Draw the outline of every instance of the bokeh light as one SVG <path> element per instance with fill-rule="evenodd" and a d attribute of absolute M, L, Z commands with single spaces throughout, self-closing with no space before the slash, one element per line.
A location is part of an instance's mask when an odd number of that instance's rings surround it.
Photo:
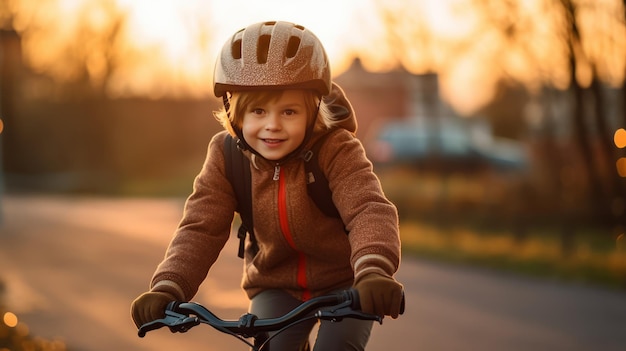
<path fill-rule="evenodd" d="M 18 325 L 18 319 L 17 317 L 14 313 L 10 312 L 6 312 L 3 317 L 3 321 L 5 325 L 12 328 Z"/>
<path fill-rule="evenodd" d="M 622 157 L 617 160 L 616 165 L 617 171 L 620 177 L 626 177 L 626 158 Z"/>
<path fill-rule="evenodd" d="M 619 148 L 623 148 L 626 147 L 626 130 L 622 128 L 620 128 L 615 132 L 614 137 L 614 141 L 615 145 Z"/>

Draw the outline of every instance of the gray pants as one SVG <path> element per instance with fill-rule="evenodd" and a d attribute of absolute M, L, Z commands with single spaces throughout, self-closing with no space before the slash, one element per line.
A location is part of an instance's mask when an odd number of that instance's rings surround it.
<path fill-rule="evenodd" d="M 313 350 L 318 351 L 363 351 L 369 339 L 373 323 L 372 321 L 365 321 L 348 318 L 340 322 L 321 321 Z M 280 290 L 267 290 L 254 297 L 251 301 L 250 312 L 261 318 L 275 318 L 286 314 L 303 302 Z M 313 319 L 294 326 L 282 332 L 270 341 L 270 351 L 297 351 L 309 339 L 309 335 L 318 320 Z"/>

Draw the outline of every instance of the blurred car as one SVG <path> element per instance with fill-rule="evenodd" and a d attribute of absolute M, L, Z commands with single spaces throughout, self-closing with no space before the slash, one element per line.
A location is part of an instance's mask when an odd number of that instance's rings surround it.
<path fill-rule="evenodd" d="M 428 170 L 451 171 L 459 170 L 468 171 L 475 171 L 489 169 L 500 171 L 520 171 L 528 168 L 528 155 L 522 143 L 514 140 L 493 137 L 488 123 L 484 120 L 455 117 L 416 117 L 399 120 L 386 121 L 377 131 L 368 144 L 368 155 L 374 164 L 381 167 L 399 165 L 405 165 Z"/>

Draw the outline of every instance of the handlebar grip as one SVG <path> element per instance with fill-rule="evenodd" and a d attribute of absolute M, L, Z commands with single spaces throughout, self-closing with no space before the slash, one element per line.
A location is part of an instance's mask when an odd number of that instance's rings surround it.
<path fill-rule="evenodd" d="M 179 312 L 178 307 L 183 303 L 180 301 L 172 301 L 167 304 L 166 309 L 168 311 Z"/>
<path fill-rule="evenodd" d="M 361 308 L 360 299 L 358 290 L 354 288 L 351 288 L 345 292 L 347 296 L 344 298 L 351 300 L 351 304 L 350 307 L 355 310 L 359 310 L 360 312 Z"/>
<path fill-rule="evenodd" d="M 351 288 L 345 292 L 349 295 L 346 297 L 352 301 L 351 306 L 351 308 L 357 310 L 361 310 L 360 299 L 358 291 L 354 288 Z M 400 315 L 404 314 L 405 310 L 405 293 L 403 289 L 402 291 L 400 309 L 399 313 Z"/>
<path fill-rule="evenodd" d="M 187 313 L 179 311 L 179 307 L 183 302 L 173 301 L 167 305 L 165 312 L 165 318 L 154 320 L 143 325 L 138 330 L 138 337 L 144 337 L 147 332 L 167 326 L 173 332 L 185 332 L 200 323 L 197 317 L 192 317 Z"/>

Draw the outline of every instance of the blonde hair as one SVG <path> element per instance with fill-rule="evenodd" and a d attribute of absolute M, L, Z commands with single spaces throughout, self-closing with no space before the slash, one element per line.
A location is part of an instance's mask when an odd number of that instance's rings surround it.
<path fill-rule="evenodd" d="M 225 106 L 213 113 L 214 116 L 227 131 L 234 137 L 236 137 L 235 129 L 240 130 L 242 129 L 244 115 L 248 106 L 258 104 L 263 104 L 269 101 L 276 100 L 280 98 L 285 90 L 256 90 L 248 91 L 234 92 L 229 99 L 229 107 L 228 111 Z M 327 104 L 320 100 L 319 96 L 314 92 L 310 90 L 304 90 L 305 106 L 307 110 L 307 118 L 311 118 L 317 112 L 316 120 L 314 130 L 319 131 L 332 128 L 338 123 Z M 319 103 L 319 111 L 316 110 Z"/>

